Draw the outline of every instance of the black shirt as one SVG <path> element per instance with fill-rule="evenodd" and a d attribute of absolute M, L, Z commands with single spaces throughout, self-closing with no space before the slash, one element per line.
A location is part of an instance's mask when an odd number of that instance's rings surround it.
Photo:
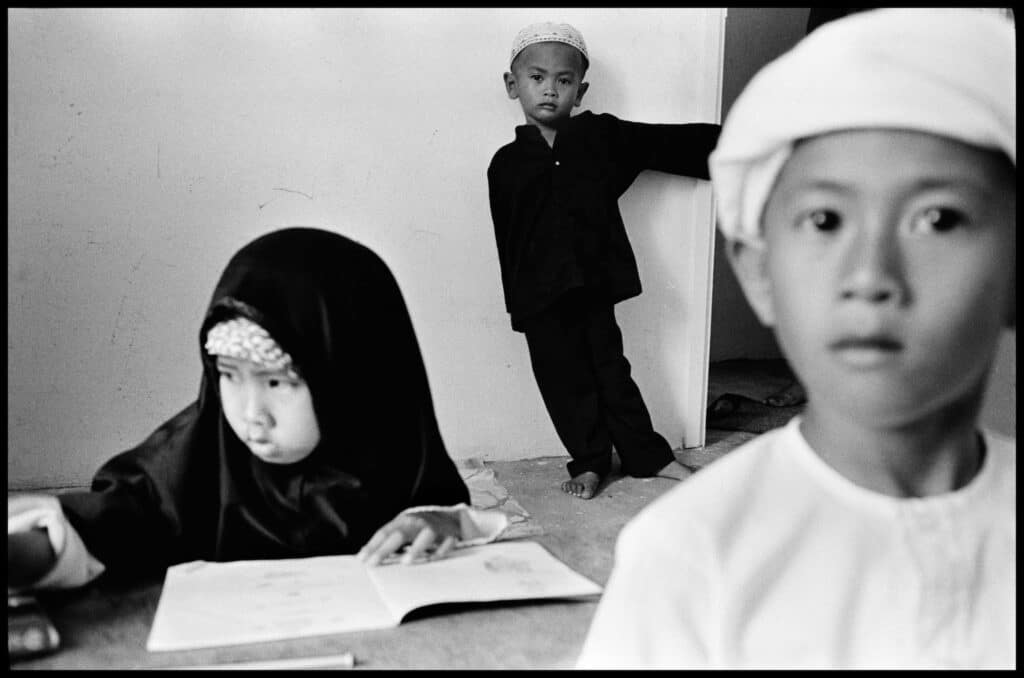
<path fill-rule="evenodd" d="M 516 127 L 516 140 L 496 151 L 488 169 L 489 192 L 506 306 L 514 330 L 523 331 L 523 321 L 550 305 L 564 292 L 577 287 L 590 288 L 613 304 L 641 293 L 639 274 L 617 201 L 643 169 L 650 169 L 708 180 L 708 157 L 718 141 L 720 125 L 707 123 L 673 124 L 648 124 L 621 120 L 611 115 L 586 111 L 570 118 L 550 147 L 536 126 L 527 124 Z"/>

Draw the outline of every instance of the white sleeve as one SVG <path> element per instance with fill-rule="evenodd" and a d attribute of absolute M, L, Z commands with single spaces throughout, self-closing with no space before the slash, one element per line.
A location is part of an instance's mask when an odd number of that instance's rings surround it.
<path fill-rule="evenodd" d="M 400 514 L 413 514 L 423 512 L 454 513 L 459 517 L 461 536 L 458 542 L 458 546 L 470 546 L 488 543 L 498 539 L 509 525 L 510 521 L 505 513 L 493 509 L 489 510 L 479 509 L 461 503 L 453 506 L 445 506 L 427 505 L 414 507 L 404 510 Z"/>
<path fill-rule="evenodd" d="M 99 576 L 105 570 L 105 566 L 90 554 L 80 536 L 64 515 L 60 503 L 54 495 L 22 494 L 8 497 L 8 534 L 39 528 L 45 528 L 57 560 L 52 569 L 36 582 L 24 588 L 28 590 L 73 588 L 84 585 Z"/>
<path fill-rule="evenodd" d="M 690 544 L 666 539 L 665 535 L 652 532 L 653 525 L 649 522 L 641 525 L 629 524 L 622 530 L 616 543 L 615 564 L 595 613 L 576 666 L 583 669 L 657 669 L 710 668 L 712 651 L 708 639 L 712 634 L 712 596 L 707 575 L 699 569 L 700 556 L 691 557 Z"/>

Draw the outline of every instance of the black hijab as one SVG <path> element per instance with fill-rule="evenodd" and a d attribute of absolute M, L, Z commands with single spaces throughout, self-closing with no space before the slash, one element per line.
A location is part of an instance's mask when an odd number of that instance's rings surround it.
<path fill-rule="evenodd" d="M 65 513 L 92 552 L 112 573 L 156 569 L 192 559 L 223 560 L 313 556 L 356 552 L 377 529 L 403 509 L 414 505 L 468 502 L 468 492 L 442 441 L 416 336 L 397 283 L 385 263 L 369 249 L 336 233 L 310 228 L 286 228 L 255 239 L 232 257 L 215 289 L 198 337 L 203 371 L 198 399 L 156 430 L 146 441 L 106 462 L 95 475 L 90 491 L 59 495 Z M 232 431 L 222 413 L 215 362 L 203 349 L 207 332 L 220 321 L 241 315 L 262 326 L 293 359 L 310 389 L 321 434 L 320 444 L 305 459 L 290 465 L 269 464 L 254 456 Z"/>

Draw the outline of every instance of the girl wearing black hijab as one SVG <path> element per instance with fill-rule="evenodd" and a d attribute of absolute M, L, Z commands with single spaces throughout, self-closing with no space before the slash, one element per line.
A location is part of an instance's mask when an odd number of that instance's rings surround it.
<path fill-rule="evenodd" d="M 136 575 L 194 559 L 222 561 L 357 553 L 372 565 L 411 541 L 409 559 L 441 543 L 435 554 L 441 556 L 458 540 L 482 536 L 472 517 L 482 513 L 464 506 L 470 495 L 442 441 L 417 340 L 398 285 L 385 263 L 373 251 L 336 233 L 310 228 L 287 228 L 257 238 L 232 256 L 216 287 L 198 336 L 203 369 L 198 398 L 137 446 L 110 459 L 96 473 L 89 492 L 9 498 L 9 585 L 37 588 L 79 586 L 105 570 L 112 576 Z M 432 510 L 402 513 L 407 508 L 425 506 Z"/>

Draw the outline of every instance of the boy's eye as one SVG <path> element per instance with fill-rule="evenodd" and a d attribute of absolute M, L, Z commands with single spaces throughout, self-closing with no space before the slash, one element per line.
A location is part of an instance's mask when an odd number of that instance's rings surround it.
<path fill-rule="evenodd" d="M 221 379 L 233 380 L 235 376 L 233 372 L 222 370 L 218 370 L 219 375 Z"/>
<path fill-rule="evenodd" d="M 965 216 L 959 211 L 947 208 L 931 207 L 913 215 L 910 221 L 909 229 L 912 234 L 931 233 L 936 232 L 940 233 L 949 231 L 964 224 L 966 220 Z"/>
<path fill-rule="evenodd" d="M 830 232 L 838 229 L 841 221 L 840 217 L 836 212 L 829 210 L 814 210 L 801 217 L 798 221 L 798 227 L 805 228 L 809 228 L 821 232 Z"/>
<path fill-rule="evenodd" d="M 542 76 L 538 74 L 533 74 L 529 77 L 534 81 L 538 82 L 542 80 Z"/>
<path fill-rule="evenodd" d="M 567 78 L 563 78 L 559 80 L 560 84 L 565 85 L 567 86 L 571 84 L 571 80 Z"/>

